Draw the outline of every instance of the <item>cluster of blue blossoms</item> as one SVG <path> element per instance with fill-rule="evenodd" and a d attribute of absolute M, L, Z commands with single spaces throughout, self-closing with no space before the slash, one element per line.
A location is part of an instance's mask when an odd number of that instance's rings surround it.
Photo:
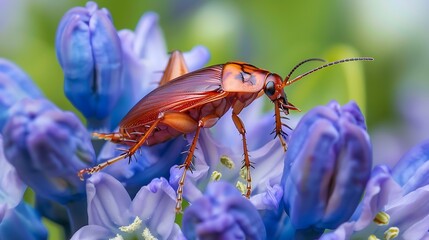
<path fill-rule="evenodd" d="M 251 159 L 255 167 L 252 171 L 253 191 L 249 200 L 241 196 L 245 182 L 241 168 L 242 153 L 241 140 L 230 118 L 221 119 L 214 128 L 202 130 L 195 155 L 195 170 L 186 177 L 184 197 L 190 205 L 185 208 L 181 224 L 177 224 L 175 209 L 178 181 L 183 170 L 177 167 L 182 162 L 192 136 L 176 139 L 151 147 L 143 147 L 135 162 L 121 161 L 81 182 L 77 175 L 78 171 L 96 164 L 121 153 L 114 144 L 101 142 L 90 138 L 90 131 L 108 132 L 115 130 L 120 120 L 136 102 L 156 87 L 169 58 L 156 13 L 145 13 L 134 31 L 126 30 L 116 31 L 109 10 L 99 8 L 91 1 L 84 7 L 76 7 L 66 13 L 59 25 L 56 37 L 56 53 L 64 74 L 65 94 L 86 119 L 86 128 L 74 113 L 63 111 L 47 100 L 26 74 L 16 65 L 5 59 L 0 59 L 0 131 L 0 239 L 47 239 L 48 232 L 41 221 L 42 216 L 62 226 L 67 238 L 76 239 L 339 239 L 429 239 L 429 140 L 411 149 L 392 170 L 384 165 L 372 166 L 372 149 L 364 118 L 357 104 L 351 102 L 343 106 L 334 101 L 324 106 L 316 107 L 303 116 L 293 131 L 288 131 L 288 150 L 285 154 L 278 140 L 269 134 L 273 127 L 273 112 L 263 113 L 263 100 L 257 100 L 241 114 L 246 124 Z M 195 70 L 204 66 L 209 58 L 209 51 L 200 45 L 183 54 L 189 69 Z M 34 191 L 35 205 L 30 205 L 23 201 L 23 195 L 28 186 Z"/>

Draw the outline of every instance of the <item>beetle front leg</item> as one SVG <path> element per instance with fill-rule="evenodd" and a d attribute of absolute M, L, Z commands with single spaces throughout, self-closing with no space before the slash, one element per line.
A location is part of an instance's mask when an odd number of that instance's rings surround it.
<path fill-rule="evenodd" d="M 249 159 L 246 137 L 245 138 L 245 133 L 246 133 L 244 125 L 242 121 L 237 114 L 233 112 L 232 115 L 232 119 L 237 129 L 242 136 L 243 149 L 244 159 L 242 168 L 246 168 L 246 177 L 247 185 L 246 198 L 250 198 L 252 188 L 251 183 L 251 175 L 250 171 L 251 163 Z"/>
<path fill-rule="evenodd" d="M 274 106 L 275 112 L 275 128 L 273 132 L 275 131 L 275 137 L 278 137 L 283 147 L 285 152 L 286 152 L 288 147 L 286 141 L 285 142 L 285 137 L 286 133 L 282 130 L 282 126 L 284 125 L 281 121 L 281 115 L 280 111 L 279 102 L 277 101 L 275 101 L 275 108 Z"/>

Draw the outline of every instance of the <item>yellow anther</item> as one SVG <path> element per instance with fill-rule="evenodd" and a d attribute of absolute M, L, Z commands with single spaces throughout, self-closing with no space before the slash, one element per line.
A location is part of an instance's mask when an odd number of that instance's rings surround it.
<path fill-rule="evenodd" d="M 368 238 L 368 240 L 381 240 L 374 235 L 374 234 L 371 234 Z"/>
<path fill-rule="evenodd" d="M 210 178 L 210 181 L 216 181 L 220 180 L 221 176 L 222 178 L 222 173 L 221 173 L 217 171 L 213 171 Z"/>
<path fill-rule="evenodd" d="M 246 194 L 246 185 L 243 183 L 239 181 L 237 181 L 236 186 L 236 187 L 243 195 Z"/>
<path fill-rule="evenodd" d="M 389 216 L 386 212 L 382 212 L 382 210 L 380 213 L 379 211 L 373 220 L 377 225 L 387 225 L 389 223 L 390 219 L 390 214 Z"/>
<path fill-rule="evenodd" d="M 145 228 L 142 234 L 143 239 L 146 240 L 158 240 L 157 238 L 153 236 L 148 228 Z"/>
<path fill-rule="evenodd" d="M 131 224 L 127 226 L 123 226 L 119 227 L 119 230 L 122 230 L 120 231 L 130 233 L 135 231 L 140 228 L 142 224 L 142 220 L 137 216 L 136 217 L 133 222 L 132 224 L 131 222 Z"/>
<path fill-rule="evenodd" d="M 396 238 L 399 234 L 399 228 L 395 227 L 390 227 L 389 229 L 384 232 L 384 239 L 386 240 L 390 240 Z"/>
<path fill-rule="evenodd" d="M 220 158 L 220 160 L 221 164 L 230 169 L 233 169 L 235 166 L 234 161 L 233 163 L 232 159 L 225 155 L 222 155 Z"/>
<path fill-rule="evenodd" d="M 117 234 L 116 235 L 114 238 L 110 238 L 109 240 L 124 240 L 124 239 L 121 235 Z"/>
<path fill-rule="evenodd" d="M 246 180 L 247 178 L 247 169 L 248 168 L 244 167 L 242 168 L 241 168 L 240 172 L 240 176 L 241 178 Z"/>

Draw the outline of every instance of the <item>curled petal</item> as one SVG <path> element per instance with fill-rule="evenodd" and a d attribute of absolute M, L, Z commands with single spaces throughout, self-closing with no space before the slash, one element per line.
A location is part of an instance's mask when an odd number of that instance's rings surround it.
<path fill-rule="evenodd" d="M 175 208 L 176 200 L 176 196 L 175 192 L 166 179 L 162 178 L 155 178 L 149 185 L 142 187 L 133 200 L 131 208 L 134 215 L 138 216 L 142 219 L 146 219 L 145 226 L 151 231 L 152 235 L 159 237 L 161 239 L 174 239 L 178 236 L 182 235 L 180 231 L 176 231 L 175 216 L 176 218 Z"/>
<path fill-rule="evenodd" d="M 115 232 L 118 226 L 124 226 L 128 225 L 128 216 L 129 212 L 128 209 L 131 204 L 131 199 L 121 183 L 111 176 L 102 172 L 99 172 L 90 177 L 87 181 L 86 192 L 87 190 L 88 212 L 88 221 L 89 225 L 96 225 L 103 226 Z"/>
<path fill-rule="evenodd" d="M 95 225 L 88 225 L 81 228 L 76 232 L 74 234 L 71 239 L 72 240 L 97 240 L 114 239 L 115 235 L 114 233 L 107 228 L 103 226 Z"/>
<path fill-rule="evenodd" d="M 305 115 L 293 132 L 286 157 L 283 176 L 285 207 L 291 219 L 293 226 L 297 229 L 303 229 L 310 228 L 319 233 L 316 229 L 335 228 L 349 219 L 355 210 L 360 200 L 370 174 L 371 164 L 371 147 L 362 116 L 356 104 L 351 103 L 341 108 L 338 103 L 332 102 L 328 106 L 315 108 Z"/>
<path fill-rule="evenodd" d="M 403 186 L 404 194 L 406 194 L 418 188 L 429 184 L 429 140 L 427 140 L 414 147 L 404 155 L 401 159 L 395 166 L 392 172 L 393 177 L 399 184 Z"/>
<path fill-rule="evenodd" d="M 3 149 L 3 140 L 0 134 L 0 170 L 1 168 L 0 175 L 0 223 L 3 217 L 7 210 L 15 207 L 21 202 L 25 189 L 26 191 L 26 186 L 18 175 L 15 169 L 6 159 Z"/>
<path fill-rule="evenodd" d="M 231 185 L 225 182 L 220 181 L 211 183 L 208 187 L 205 196 L 199 199 L 186 209 L 183 218 L 183 231 L 188 239 L 252 239 L 266 239 L 266 234 L 262 220 L 254 207 L 249 201 L 242 197 L 240 192 Z"/>
<path fill-rule="evenodd" d="M 10 114 L 8 110 L 16 103 L 22 99 L 27 98 L 39 98 L 44 97 L 40 91 L 34 84 L 28 75 L 24 72 L 17 66 L 13 63 L 5 59 L 0 59 L 0 132 L 9 117 Z"/>
<path fill-rule="evenodd" d="M 56 39 L 56 44 L 57 56 L 64 72 L 65 84 L 65 92 L 70 101 L 78 108 L 89 121 L 89 126 L 94 119 L 97 124 L 106 119 L 116 104 L 122 92 L 122 84 L 120 80 L 122 68 L 122 54 L 120 42 L 116 30 L 113 25 L 110 15 L 105 9 L 98 10 L 95 3 L 88 3 L 85 9 L 80 7 L 69 10 L 63 18 L 58 28 Z"/>
<path fill-rule="evenodd" d="M 11 111 L 11 117 L 6 124 L 3 130 L 4 138 L 5 154 L 7 158 L 16 169 L 18 173 L 25 183 L 32 187 L 35 192 L 47 198 L 55 200 L 64 204 L 70 201 L 80 199 L 85 196 L 84 187 L 84 183 L 76 177 L 76 173 L 81 169 L 89 166 L 94 160 L 94 151 L 91 144 L 89 134 L 75 115 L 69 112 L 62 112 L 46 99 L 35 100 L 25 99 L 14 105 Z"/>
<path fill-rule="evenodd" d="M 47 239 L 48 232 L 44 225 L 42 224 L 40 215 L 30 206 L 22 201 L 17 207 L 9 210 L 6 213 L 3 220 L 0 223 L 0 239 L 26 239 L 30 240 Z"/>

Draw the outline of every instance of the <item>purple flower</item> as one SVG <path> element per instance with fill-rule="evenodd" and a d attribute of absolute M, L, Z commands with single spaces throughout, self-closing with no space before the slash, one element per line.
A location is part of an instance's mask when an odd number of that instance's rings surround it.
<path fill-rule="evenodd" d="M 20 179 L 15 169 L 6 159 L 3 153 L 3 140 L 0 134 L 0 239 L 47 239 L 47 231 L 43 225 L 39 214 L 30 206 L 22 201 L 23 194 L 27 187 Z"/>
<path fill-rule="evenodd" d="M 25 98 L 39 98 L 43 96 L 39 90 L 34 84 L 28 75 L 24 72 L 17 66 L 11 62 L 7 60 L 0 58 L 0 131 L 2 129 L 10 114 L 8 110 L 17 102 Z"/>
<path fill-rule="evenodd" d="M 371 235 L 381 238 L 386 232 L 390 234 L 395 234 L 402 239 L 425 239 L 429 238 L 429 206 L 426 201 L 429 197 L 429 185 L 426 177 L 429 173 L 429 141 L 426 141 L 412 149 L 398 162 L 392 175 L 390 169 L 386 166 L 378 166 L 374 168 L 371 178 L 366 187 L 366 193 L 356 214 L 357 218 L 353 221 L 345 223 L 338 227 L 334 232 L 324 235 L 322 239 L 359 239 L 366 238 Z M 377 220 L 377 225 L 373 219 L 380 219 L 380 215 L 382 221 Z"/>
<path fill-rule="evenodd" d="M 47 239 L 48 234 L 46 229 L 42 223 L 40 215 L 29 205 L 22 201 L 17 207 L 8 210 L 5 214 L 4 218 L 0 222 L 0 239 L 21 239 L 32 240 Z"/>
<path fill-rule="evenodd" d="M 14 208 L 21 202 L 24 192 L 27 187 L 22 181 L 16 172 L 15 168 L 6 160 L 3 149 L 3 140 L 0 134 L 0 170 L 1 168 L 0 175 L 0 223 L 8 210 Z"/>
<path fill-rule="evenodd" d="M 87 180 L 88 210 L 88 225 L 83 227 L 73 235 L 72 239 L 178 239 L 182 239 L 183 236 L 178 225 L 174 223 L 175 217 L 175 192 L 165 179 L 153 179 L 149 185 L 142 187 L 132 201 L 130 197 L 120 182 L 108 174 L 102 173 L 97 173 Z"/>
<path fill-rule="evenodd" d="M 195 201 L 185 210 L 183 218 L 183 229 L 185 236 L 189 239 L 266 239 L 266 233 L 262 220 L 255 207 L 246 199 L 242 195 L 233 185 L 222 181 L 214 182 L 207 186 L 207 190 L 204 196 Z"/>
<path fill-rule="evenodd" d="M 64 89 L 67 96 L 74 105 L 88 120 L 88 125 L 98 127 L 113 128 L 107 120 L 112 110 L 116 105 L 124 87 L 120 79 L 122 68 L 122 55 L 120 41 L 111 19 L 110 13 L 105 9 L 98 10 L 95 2 L 88 2 L 85 8 L 81 7 L 75 7 L 68 11 L 64 16 L 59 25 L 56 36 L 56 45 L 57 57 L 63 70 L 64 74 L 65 85 Z"/>
<path fill-rule="evenodd" d="M 5 155 L 10 162 L 16 169 L 23 181 L 34 190 L 36 194 L 48 199 L 53 200 L 67 207 L 72 230 L 86 223 L 85 211 L 79 210 L 86 207 L 84 182 L 80 181 L 76 174 L 82 168 L 89 167 L 95 158 L 89 135 L 85 128 L 74 114 L 61 111 L 48 101 L 44 99 L 35 100 L 29 99 L 24 99 L 13 106 L 10 110 L 10 117 L 3 130 L 4 137 Z"/>
<path fill-rule="evenodd" d="M 56 200 L 62 203 L 66 203 L 84 197 L 84 184 L 76 177 L 76 173 L 81 169 L 89 166 L 94 159 L 94 152 L 89 138 L 89 134 L 75 115 L 69 112 L 64 112 L 60 110 L 47 100 L 42 99 L 40 100 L 23 100 L 14 105 L 11 110 L 11 116 L 3 129 L 4 137 L 5 154 L 8 160 L 14 165 L 22 179 L 39 194 Z"/>
<path fill-rule="evenodd" d="M 286 155 L 284 173 L 282 181 L 284 189 L 284 202 L 286 211 L 290 217 L 292 225 L 296 230 L 315 232 L 321 234 L 325 228 L 332 229 L 337 227 L 351 217 L 360 200 L 370 173 L 372 159 L 371 154 L 371 148 L 363 117 L 357 105 L 353 102 L 341 107 L 337 102 L 332 102 L 325 106 L 317 107 L 308 112 L 301 120 L 291 136 L 289 147 Z"/>

